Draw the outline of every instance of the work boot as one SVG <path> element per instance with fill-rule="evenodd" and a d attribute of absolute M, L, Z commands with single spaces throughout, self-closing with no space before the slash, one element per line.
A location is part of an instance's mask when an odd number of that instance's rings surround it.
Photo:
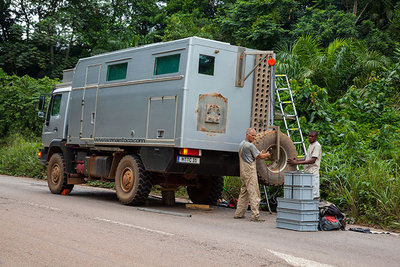
<path fill-rule="evenodd" d="M 244 216 L 239 216 L 235 215 L 234 218 L 235 219 L 241 219 L 246 217 Z"/>
<path fill-rule="evenodd" d="M 251 221 L 254 222 L 263 222 L 266 220 L 259 218 L 261 217 L 256 216 L 258 217 L 255 217 L 251 218 Z"/>

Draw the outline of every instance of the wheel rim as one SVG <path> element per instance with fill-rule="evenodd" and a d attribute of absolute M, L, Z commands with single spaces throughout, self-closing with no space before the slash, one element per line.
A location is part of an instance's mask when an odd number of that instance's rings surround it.
<path fill-rule="evenodd" d="M 58 164 L 54 164 L 51 170 L 51 179 L 52 183 L 57 184 L 58 184 L 61 178 L 61 169 L 59 165 Z"/>
<path fill-rule="evenodd" d="M 122 171 L 121 187 L 124 192 L 129 192 L 133 188 L 134 182 L 135 179 L 133 170 L 129 167 L 127 167 Z"/>
<path fill-rule="evenodd" d="M 273 159 L 275 160 L 270 161 L 266 161 L 266 165 L 269 171 L 270 171 L 273 173 L 279 173 L 283 171 L 286 168 L 287 164 L 287 159 L 288 159 L 286 151 L 281 147 L 280 148 L 280 156 L 279 160 Z M 272 148 L 272 153 L 275 155 L 277 155 L 277 149 L 276 145 L 273 145 L 269 147 Z"/>

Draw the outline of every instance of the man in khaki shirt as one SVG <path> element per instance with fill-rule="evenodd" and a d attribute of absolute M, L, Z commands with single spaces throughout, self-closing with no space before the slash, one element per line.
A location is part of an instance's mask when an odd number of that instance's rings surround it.
<path fill-rule="evenodd" d="M 305 159 L 288 159 L 287 163 L 294 165 L 305 164 L 304 171 L 313 174 L 313 198 L 317 200 L 320 196 L 319 191 L 319 173 L 321 158 L 322 153 L 321 146 L 317 140 L 318 135 L 318 131 L 312 130 L 309 134 L 309 140 L 310 144 L 308 148 L 307 154 Z"/>

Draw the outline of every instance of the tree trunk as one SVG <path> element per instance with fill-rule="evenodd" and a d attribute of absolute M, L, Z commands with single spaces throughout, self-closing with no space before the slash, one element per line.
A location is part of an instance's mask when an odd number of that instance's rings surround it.
<path fill-rule="evenodd" d="M 22 11 L 24 15 L 26 22 L 26 40 L 29 40 L 30 22 L 29 17 L 26 11 L 25 4 L 24 6 L 24 2 L 25 1 L 21 0 L 20 5 Z"/>
<path fill-rule="evenodd" d="M 50 47 L 50 64 L 52 64 L 53 66 L 54 62 L 54 47 L 52 44 Z"/>
<path fill-rule="evenodd" d="M 356 20 L 355 20 L 354 24 L 355 26 L 360 19 L 362 15 L 366 10 L 368 6 L 372 1 L 373 0 L 371 0 L 367 2 L 363 9 L 359 14 Z M 354 3 L 358 2 L 356 1 L 358 0 L 354 0 Z M 353 15 L 354 13 L 354 5 L 353 7 Z M 356 13 L 357 11 L 357 6 L 356 8 Z"/>
<path fill-rule="evenodd" d="M 354 0 L 353 3 L 353 15 L 357 15 L 357 4 L 358 4 L 357 0 Z"/>

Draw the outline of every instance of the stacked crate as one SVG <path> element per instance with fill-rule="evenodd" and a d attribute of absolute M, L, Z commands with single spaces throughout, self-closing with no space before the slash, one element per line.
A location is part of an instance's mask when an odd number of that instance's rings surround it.
<path fill-rule="evenodd" d="M 312 174 L 298 171 L 296 172 L 286 172 L 284 178 L 284 198 L 278 198 L 277 217 L 277 227 L 287 229 L 301 231 L 318 231 L 319 211 L 318 206 L 319 200 L 313 200 L 312 191 Z"/>

